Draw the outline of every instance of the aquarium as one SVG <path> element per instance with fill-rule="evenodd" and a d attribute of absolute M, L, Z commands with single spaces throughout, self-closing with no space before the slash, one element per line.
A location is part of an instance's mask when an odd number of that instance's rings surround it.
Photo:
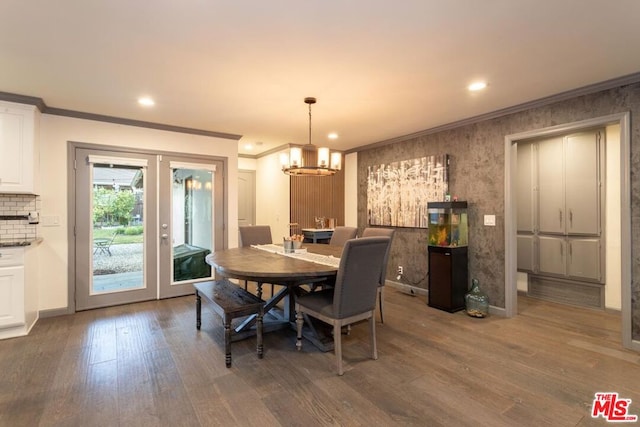
<path fill-rule="evenodd" d="M 429 220 L 428 231 L 428 243 L 430 246 L 451 247 L 468 246 L 468 240 L 467 202 L 460 201 L 454 202 L 431 202 L 427 204 L 427 211 Z"/>

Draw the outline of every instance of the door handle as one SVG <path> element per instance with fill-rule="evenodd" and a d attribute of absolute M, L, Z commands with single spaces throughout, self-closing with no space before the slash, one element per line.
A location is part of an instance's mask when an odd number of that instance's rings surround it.
<path fill-rule="evenodd" d="M 571 208 L 569 211 L 569 227 L 572 227 L 572 222 L 573 216 Z"/>
<path fill-rule="evenodd" d="M 562 227 L 563 221 L 563 214 L 562 209 L 559 209 L 559 217 L 560 227 Z"/>
<path fill-rule="evenodd" d="M 161 238 L 166 240 L 169 237 L 168 234 L 164 233 L 161 235 Z"/>

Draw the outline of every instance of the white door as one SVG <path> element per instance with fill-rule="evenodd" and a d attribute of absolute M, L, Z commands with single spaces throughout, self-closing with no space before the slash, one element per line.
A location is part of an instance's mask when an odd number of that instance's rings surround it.
<path fill-rule="evenodd" d="M 249 170 L 238 171 L 238 225 L 241 226 L 255 225 L 255 171 Z"/>
<path fill-rule="evenodd" d="M 76 148 L 75 157 L 75 233 L 75 289 L 76 309 L 80 310 L 154 299 L 157 294 L 157 162 L 156 155 L 81 148 Z"/>
<path fill-rule="evenodd" d="M 193 293 L 193 283 L 212 279 L 212 271 L 204 258 L 210 253 L 224 247 L 223 197 L 224 189 L 223 169 L 224 165 L 222 161 L 205 159 L 163 155 L 159 164 L 160 172 L 160 213 L 159 236 L 160 281 L 159 296 L 163 298 L 189 294 Z"/>
<path fill-rule="evenodd" d="M 76 147 L 75 200 L 76 235 L 75 240 L 75 286 L 76 310 L 81 310 L 194 293 L 192 283 L 211 279 L 211 270 L 203 258 L 210 252 L 224 247 L 224 164 L 221 160 L 206 158 L 191 158 L 162 154 L 103 150 Z"/>

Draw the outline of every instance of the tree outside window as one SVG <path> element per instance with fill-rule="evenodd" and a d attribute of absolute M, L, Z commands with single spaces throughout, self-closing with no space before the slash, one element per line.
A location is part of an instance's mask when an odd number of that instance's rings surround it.
<path fill-rule="evenodd" d="M 135 197 L 132 191 L 127 190 L 117 191 L 109 188 L 100 187 L 94 188 L 93 195 L 93 218 L 94 224 L 111 225 L 120 225 L 124 226 L 128 225 L 132 217 L 132 212 L 135 205 Z"/>

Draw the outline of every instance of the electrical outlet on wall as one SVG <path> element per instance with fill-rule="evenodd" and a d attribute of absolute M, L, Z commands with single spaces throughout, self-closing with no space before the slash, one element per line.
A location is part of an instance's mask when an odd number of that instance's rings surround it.
<path fill-rule="evenodd" d="M 397 273 L 396 280 L 401 280 L 403 273 L 403 266 L 398 266 L 397 269 Z"/>

